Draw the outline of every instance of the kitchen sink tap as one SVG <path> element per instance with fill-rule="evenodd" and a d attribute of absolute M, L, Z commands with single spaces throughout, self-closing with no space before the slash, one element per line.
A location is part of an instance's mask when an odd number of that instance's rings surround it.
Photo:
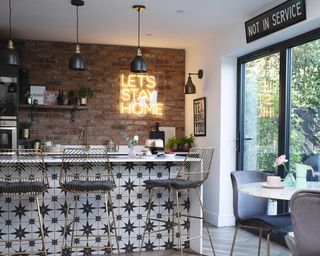
<path fill-rule="evenodd" d="M 90 147 L 88 143 L 88 132 L 87 128 L 82 128 L 80 136 L 80 139 L 83 139 L 84 137 L 84 142 L 85 146 L 89 148 Z"/>

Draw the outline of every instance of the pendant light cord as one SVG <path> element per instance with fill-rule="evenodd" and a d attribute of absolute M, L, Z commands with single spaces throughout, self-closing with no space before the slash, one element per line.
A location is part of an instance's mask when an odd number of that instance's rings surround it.
<path fill-rule="evenodd" d="M 140 7 L 138 10 L 138 48 L 140 48 Z"/>
<path fill-rule="evenodd" d="M 12 15 L 11 10 L 11 0 L 9 0 L 9 39 L 13 38 L 12 37 L 12 28 L 11 30 L 12 24 L 11 19 Z"/>
<path fill-rule="evenodd" d="M 79 32 L 78 31 L 79 23 L 78 19 L 79 17 L 78 10 L 78 6 L 76 6 L 76 28 L 77 26 L 76 33 L 76 41 L 78 45 L 78 36 Z"/>

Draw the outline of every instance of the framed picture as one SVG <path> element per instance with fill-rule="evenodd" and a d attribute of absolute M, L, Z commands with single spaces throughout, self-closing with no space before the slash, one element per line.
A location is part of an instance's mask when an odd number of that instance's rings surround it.
<path fill-rule="evenodd" d="M 44 93 L 46 90 L 46 86 L 44 85 L 30 85 L 30 91 L 33 103 L 36 99 L 39 105 L 43 105 L 44 103 Z"/>
<path fill-rule="evenodd" d="M 44 104 L 47 105 L 56 105 L 57 103 L 57 98 L 59 94 L 59 91 L 45 91 L 44 94 Z"/>
<path fill-rule="evenodd" d="M 205 97 L 201 97 L 203 98 L 194 99 L 193 103 L 194 121 L 194 136 L 206 136 L 206 99 Z"/>

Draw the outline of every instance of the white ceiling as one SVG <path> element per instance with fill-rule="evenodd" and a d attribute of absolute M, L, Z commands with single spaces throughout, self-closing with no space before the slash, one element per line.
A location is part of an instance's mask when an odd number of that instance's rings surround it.
<path fill-rule="evenodd" d="M 135 4 L 144 4 L 146 8 L 141 17 L 142 27 L 142 46 L 184 48 L 196 43 L 200 38 L 205 37 L 217 31 L 231 26 L 239 22 L 243 23 L 267 8 L 275 6 L 284 0 L 140 0 L 86 0 L 84 6 L 79 8 L 80 24 L 79 40 L 83 43 L 93 43 L 127 45 L 136 45 L 137 37 L 137 13 L 130 8 Z M 71 6 L 70 0 L 12 0 L 12 12 L 13 34 L 14 38 L 75 42 L 75 7 Z M 8 0 L 0 0 L 0 37 L 7 37 L 8 29 Z M 183 13 L 177 13 L 176 10 L 183 10 Z M 146 36 L 149 32 L 153 36 Z"/>

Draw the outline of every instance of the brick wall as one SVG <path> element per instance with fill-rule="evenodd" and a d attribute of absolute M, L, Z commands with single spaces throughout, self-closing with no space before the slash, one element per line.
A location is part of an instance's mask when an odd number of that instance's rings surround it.
<path fill-rule="evenodd" d="M 87 110 L 76 111 L 76 122 L 71 122 L 69 110 L 36 110 L 35 120 L 32 125 L 31 132 L 31 139 L 51 140 L 55 143 L 68 144 L 79 144 L 83 142 L 79 136 L 82 128 L 86 127 L 88 131 L 88 139 L 90 144 L 105 144 L 106 140 L 112 138 L 117 142 L 124 144 L 122 133 L 126 132 L 130 136 L 137 134 L 141 137 L 141 143 L 149 136 L 149 132 L 154 126 L 154 122 L 159 122 L 161 126 L 175 126 L 177 135 L 184 135 L 185 106 L 183 89 L 185 81 L 185 51 L 177 49 L 143 48 L 143 54 L 149 70 L 147 74 L 156 76 L 159 92 L 159 100 L 163 100 L 165 105 L 163 116 L 142 115 L 138 116 L 118 114 L 120 74 L 129 72 L 131 61 L 135 55 L 136 47 L 86 44 L 81 45 L 81 50 L 87 61 L 87 69 L 83 71 L 71 71 L 68 67 L 68 61 L 74 50 L 74 44 L 57 42 L 31 41 L 26 41 L 26 48 L 21 60 L 23 68 L 29 69 L 29 84 L 43 84 L 47 86 L 47 90 L 61 90 L 65 92 L 72 90 L 76 91 L 81 87 L 90 87 L 95 90 L 95 96 L 88 100 Z M 30 111 L 26 109 L 20 109 L 20 121 L 30 120 Z"/>

